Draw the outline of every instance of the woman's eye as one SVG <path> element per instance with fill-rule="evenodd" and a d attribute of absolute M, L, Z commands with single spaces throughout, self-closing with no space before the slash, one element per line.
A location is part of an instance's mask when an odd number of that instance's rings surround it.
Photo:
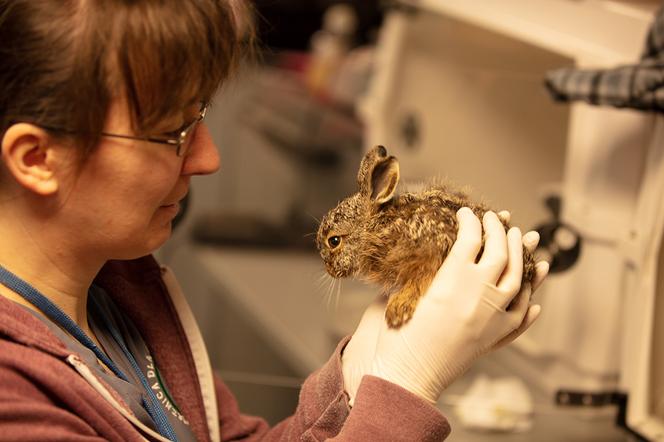
<path fill-rule="evenodd" d="M 339 236 L 330 236 L 327 241 L 329 246 L 332 248 L 335 248 L 339 246 L 341 242 L 341 237 Z"/>

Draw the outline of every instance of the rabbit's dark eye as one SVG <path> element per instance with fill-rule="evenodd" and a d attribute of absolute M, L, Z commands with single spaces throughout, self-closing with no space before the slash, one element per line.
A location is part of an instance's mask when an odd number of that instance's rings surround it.
<path fill-rule="evenodd" d="M 335 248 L 339 246 L 341 242 L 341 237 L 339 236 L 330 236 L 327 241 L 329 246 L 332 248 Z"/>

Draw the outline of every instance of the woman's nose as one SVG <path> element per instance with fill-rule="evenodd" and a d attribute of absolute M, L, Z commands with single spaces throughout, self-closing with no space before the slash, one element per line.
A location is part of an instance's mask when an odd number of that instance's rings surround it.
<path fill-rule="evenodd" d="M 205 123 L 200 123 L 196 129 L 189 147 L 189 151 L 185 156 L 182 168 L 182 175 L 206 175 L 216 172 L 220 166 L 220 156 L 217 148 L 211 136 L 209 129 Z"/>

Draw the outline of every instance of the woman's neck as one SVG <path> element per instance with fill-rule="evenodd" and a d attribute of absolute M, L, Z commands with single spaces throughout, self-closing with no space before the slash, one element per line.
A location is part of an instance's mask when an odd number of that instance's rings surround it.
<path fill-rule="evenodd" d="M 88 290 L 94 278 L 104 262 L 96 262 L 73 252 L 71 239 L 55 238 L 51 235 L 47 226 L 38 226 L 16 222 L 12 222 L 5 218 L 0 224 L 0 264 L 39 291 L 71 318 L 89 335 L 89 329 L 87 318 L 87 302 Z M 37 311 L 41 311 L 14 291 L 0 283 L 0 295 Z"/>

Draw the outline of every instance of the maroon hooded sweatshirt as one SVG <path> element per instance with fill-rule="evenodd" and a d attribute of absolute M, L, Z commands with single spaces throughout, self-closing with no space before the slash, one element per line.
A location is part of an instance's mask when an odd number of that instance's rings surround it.
<path fill-rule="evenodd" d="M 159 266 L 152 256 L 130 261 L 110 261 L 102 270 L 94 282 L 106 291 L 135 324 L 145 340 L 176 403 L 199 441 L 319 441 L 324 440 L 357 441 L 442 441 L 450 432 L 449 423 L 436 408 L 403 388 L 376 377 L 364 376 L 351 410 L 343 385 L 340 354 L 349 338 L 344 339 L 326 364 L 307 378 L 301 389 L 298 407 L 293 415 L 271 428 L 263 419 L 241 414 L 233 394 L 212 371 L 202 339 L 186 301 L 169 270 Z M 102 381 L 39 320 L 17 304 L 0 296 L 0 439 L 4 441 L 122 441 L 165 440 L 137 420 L 118 394 Z"/>

